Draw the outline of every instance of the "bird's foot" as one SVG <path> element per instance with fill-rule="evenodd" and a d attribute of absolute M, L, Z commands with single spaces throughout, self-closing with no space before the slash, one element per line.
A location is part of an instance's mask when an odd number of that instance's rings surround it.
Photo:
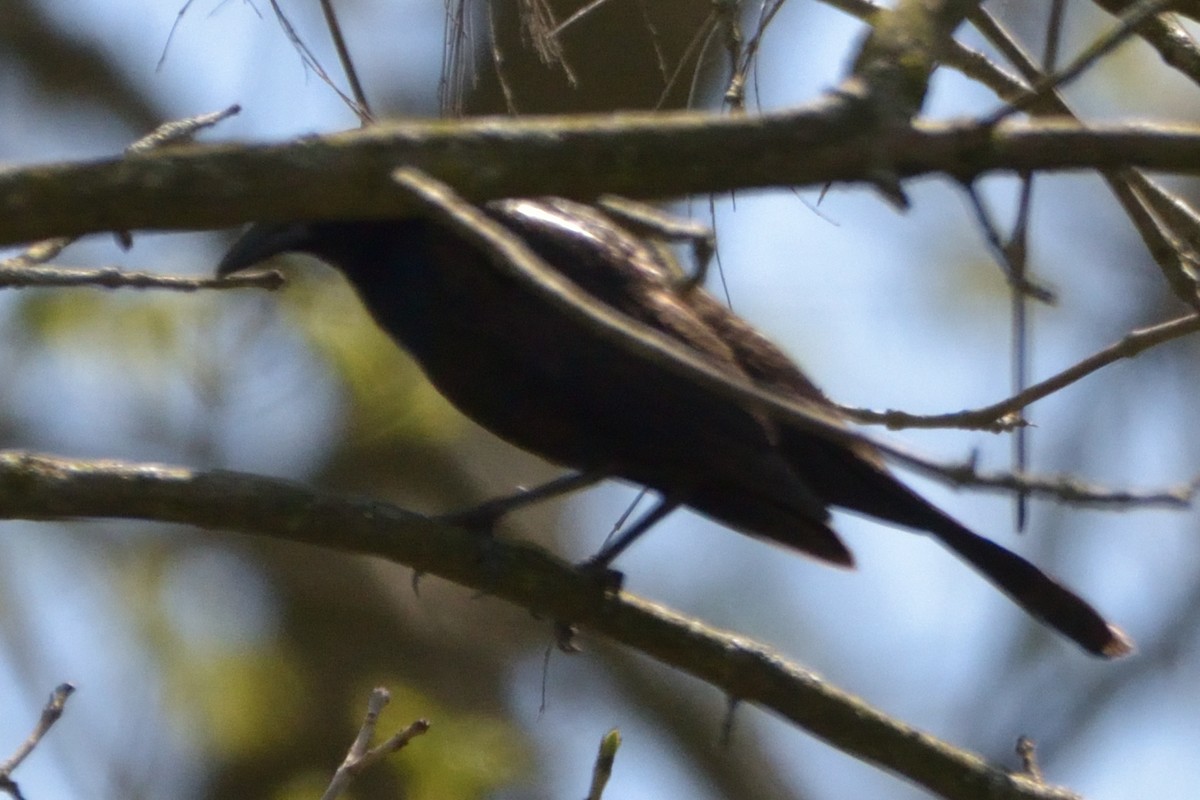
<path fill-rule="evenodd" d="M 560 620 L 554 623 L 555 646 L 562 652 L 569 654 L 575 654 L 581 652 L 583 648 L 577 642 L 578 626 L 574 623 Z"/>
<path fill-rule="evenodd" d="M 469 508 L 438 515 L 434 517 L 437 521 L 473 532 L 489 536 L 493 535 L 497 524 L 504 514 L 504 510 L 493 508 L 493 501 Z"/>
<path fill-rule="evenodd" d="M 604 557 L 606 553 L 602 552 L 593 557 L 578 563 L 576 569 L 591 580 L 599 588 L 606 593 L 616 593 L 622 589 L 625 578 L 624 573 L 609 566 L 610 559 Z"/>

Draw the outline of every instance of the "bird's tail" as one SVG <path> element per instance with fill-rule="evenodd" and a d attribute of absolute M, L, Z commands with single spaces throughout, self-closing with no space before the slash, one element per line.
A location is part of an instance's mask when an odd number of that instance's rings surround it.
<path fill-rule="evenodd" d="M 812 436 L 795 433 L 789 443 L 789 455 L 813 489 L 830 504 L 930 534 L 965 560 L 1030 614 L 1070 638 L 1092 654 L 1112 658 L 1128 654 L 1134 649 L 1130 639 L 1117 627 L 1106 621 L 1092 606 L 1022 557 L 972 532 L 892 476 L 882 465 L 872 458 L 872 454 L 837 446 Z"/>
<path fill-rule="evenodd" d="M 990 581 L 1028 612 L 1096 655 L 1113 658 L 1132 653 L 1132 641 L 1116 626 L 1106 621 L 1092 606 L 1032 564 L 1011 551 L 972 532 L 943 514 L 942 519 L 927 528 L 943 544 L 969 562 Z"/>

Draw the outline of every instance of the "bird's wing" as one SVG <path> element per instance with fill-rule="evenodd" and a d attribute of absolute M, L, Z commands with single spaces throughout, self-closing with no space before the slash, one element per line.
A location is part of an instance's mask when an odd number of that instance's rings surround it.
<path fill-rule="evenodd" d="M 487 206 L 494 217 L 528 243 L 545 261 L 593 296 L 613 308 L 691 348 L 713 366 L 738 379 L 759 382 L 759 377 L 751 372 L 760 365 L 737 351 L 744 341 L 734 341 L 712 323 L 721 317 L 704 313 L 710 306 L 691 302 L 693 297 L 706 297 L 719 309 L 719 304 L 700 288 L 681 293 L 682 270 L 663 252 L 592 207 L 559 198 L 498 201 Z M 762 413 L 719 400 L 698 397 L 690 404 L 680 404 L 679 413 L 693 412 L 706 419 L 698 407 L 722 403 L 727 410 L 710 418 L 729 421 L 732 416 L 744 418 L 751 428 L 734 437 L 722 428 L 696 430 L 690 438 L 696 447 L 718 454 L 698 463 L 727 472 L 700 477 L 708 483 L 686 502 L 744 531 L 805 551 L 823 560 L 847 566 L 853 563 L 850 553 L 827 524 L 829 517 L 825 503 L 779 449 L 780 432 L 775 423 Z M 745 325 L 745 330 L 771 349 L 768 355 L 782 360 L 798 382 L 805 380 L 796 368 L 764 338 Z M 790 383 L 776 388 L 790 390 Z M 824 398 L 813 386 L 815 397 Z"/>

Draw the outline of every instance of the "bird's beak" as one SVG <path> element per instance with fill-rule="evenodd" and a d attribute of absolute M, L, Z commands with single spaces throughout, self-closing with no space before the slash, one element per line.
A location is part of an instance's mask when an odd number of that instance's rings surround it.
<path fill-rule="evenodd" d="M 217 269 L 217 276 L 222 277 L 257 264 L 277 254 L 295 251 L 303 251 L 312 238 L 311 228 L 307 223 L 295 222 L 286 223 L 259 223 L 251 225 L 234 244 L 221 261 Z"/>

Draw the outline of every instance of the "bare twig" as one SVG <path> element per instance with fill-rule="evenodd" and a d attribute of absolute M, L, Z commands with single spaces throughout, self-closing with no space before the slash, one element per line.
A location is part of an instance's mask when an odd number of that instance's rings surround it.
<path fill-rule="evenodd" d="M 63 683 L 54 689 L 42 711 L 40 718 L 35 728 L 9 759 L 0 764 L 0 790 L 8 793 L 18 800 L 23 800 L 17 783 L 12 779 L 12 774 L 31 753 L 62 715 L 67 700 L 76 689 L 71 683 Z"/>
<path fill-rule="evenodd" d="M 970 204 L 994 258 L 1003 268 L 1006 280 L 1012 290 L 1022 296 L 1031 297 L 1041 302 L 1052 305 L 1058 301 L 1053 289 L 1036 282 L 1028 276 L 1022 262 L 1014 257 L 1013 243 L 1021 240 L 1016 234 L 1005 242 L 991 214 L 974 186 L 967 183 L 965 188 Z M 1022 208 L 1026 208 L 1019 218 L 1027 224 L 1028 210 L 1023 203 Z M 1022 230 L 1021 225 L 1017 225 L 1014 232 Z"/>
<path fill-rule="evenodd" d="M 284 283 L 283 275 L 275 269 L 217 278 L 194 278 L 125 271 L 116 267 L 85 269 L 49 266 L 28 267 L 17 264 L 15 268 L 8 261 L 0 262 L 0 288 L 65 287 L 89 286 L 103 288 L 160 289 L 187 292 L 205 289 L 260 288 L 271 290 L 279 289 Z"/>
<path fill-rule="evenodd" d="M 125 153 L 138 154 L 169 145 L 190 142 L 198 132 L 241 112 L 240 106 L 235 104 L 222 110 L 162 124 L 150 133 L 134 142 L 126 148 Z M 0 270 L 20 270 L 36 264 L 44 264 L 61 253 L 65 248 L 75 241 L 77 237 L 54 237 L 37 242 L 27 247 L 22 253 L 0 262 Z M 118 237 L 124 247 L 128 248 L 130 241 L 127 232 L 118 232 Z"/>
<path fill-rule="evenodd" d="M 192 5 L 195 0 L 186 0 L 178 10 L 174 21 L 168 34 L 158 61 L 156 64 L 155 71 L 160 72 L 164 66 L 170 46 L 176 32 L 184 17 Z"/>
<path fill-rule="evenodd" d="M 1023 408 L 1065 387 L 1118 360 L 1134 357 L 1148 349 L 1177 338 L 1200 332 L 1200 315 L 1192 314 L 1156 325 L 1132 331 L 1120 340 L 1016 395 L 988 406 L 972 410 L 936 415 L 913 415 L 897 411 L 880 412 L 842 406 L 839 410 L 858 422 L 886 424 L 891 429 L 957 427 L 997 432 L 1007 430 L 1023 423 L 1016 414 Z"/>
<path fill-rule="evenodd" d="M 1011 235 L 1001 251 L 1010 274 L 1011 336 L 1011 384 L 1016 395 L 1028 388 L 1030 342 L 1032 335 L 1029 311 L 1029 297 L 1019 288 L 1030 282 L 1028 263 L 1028 244 L 1034 181 L 1033 173 L 1023 173 L 1017 216 Z M 1016 430 L 1012 442 L 1012 469 L 1019 473 L 1027 473 L 1029 460 L 1029 428 L 1023 425 Z M 1026 493 L 1018 492 L 1014 498 L 1015 521 L 1017 531 L 1024 531 L 1028 510 L 1028 498 Z"/>
<path fill-rule="evenodd" d="M 519 113 L 514 90 L 509 80 L 506 64 L 507 57 L 501 44 L 501 36 L 497 22 L 495 4 L 488 2 L 486 6 L 491 55 L 498 85 L 504 98 L 507 113 L 514 116 Z"/>
<path fill-rule="evenodd" d="M 620 730 L 613 728 L 602 738 L 594 765 L 592 779 L 586 800 L 601 800 L 605 788 L 611 776 L 612 769 L 616 754 L 621 744 Z"/>
<path fill-rule="evenodd" d="M 1033 96 L 1010 103 L 987 118 L 988 124 L 995 124 L 1011 115 L 1027 109 L 1043 96 L 1073 80 L 1122 43 L 1132 37 L 1143 22 L 1171 6 L 1177 0 L 1140 0 L 1123 13 L 1114 28 L 1087 48 L 1068 65 L 1039 81 L 1033 88 Z"/>
<path fill-rule="evenodd" d="M 341 765 L 337 769 L 321 800 L 336 800 L 360 773 L 382 758 L 403 748 L 414 738 L 428 731 L 431 723 L 424 719 L 418 719 L 375 748 L 369 748 L 381 713 L 390 701 L 390 694 L 386 688 L 376 687 L 371 693 L 368 703 L 368 710 L 360 730 Z"/>
<path fill-rule="evenodd" d="M 725 48 L 730 79 L 724 98 L 735 113 L 745 112 L 745 84 L 746 76 L 743 67 L 743 57 L 745 46 L 745 41 L 741 23 L 742 5 L 738 0 L 711 0 L 714 16 L 714 22 L 721 35 Z M 701 67 L 697 63 L 697 73 Z"/>
<path fill-rule="evenodd" d="M 1044 783 L 1044 777 L 1039 765 L 1036 752 L 1036 746 L 1033 740 L 1025 736 L 1019 736 L 1016 745 L 1016 752 L 1021 760 L 1023 771 L 1033 780 L 1039 783 Z"/>
<path fill-rule="evenodd" d="M 651 0 L 638 0 L 637 5 L 646 30 L 650 37 L 656 65 L 660 76 L 664 82 L 667 80 L 669 71 L 659 29 L 651 17 L 646 4 Z"/>
<path fill-rule="evenodd" d="M 0 261 L 0 269 L 8 271 L 24 270 L 35 265 L 44 264 L 59 255 L 67 247 L 75 241 L 77 237 L 54 237 L 35 242 L 16 255 Z"/>
<path fill-rule="evenodd" d="M 1170 15 L 1161 14 L 1143 20 L 1136 33 L 1156 50 L 1164 63 L 1179 72 L 1195 84 L 1200 84 L 1200 48 L 1185 27 Z M 1127 11 L 1132 4 L 1131 0 L 1094 0 L 1095 4 L 1114 15 L 1119 15 Z M 1195 19 L 1199 16 L 1196 11 L 1195 4 L 1177 4 L 1171 11 Z"/>
<path fill-rule="evenodd" d="M 1093 506 L 1140 507 L 1160 506 L 1181 509 L 1189 507 L 1200 482 L 1200 476 L 1189 483 L 1167 488 L 1146 490 L 1130 489 L 1111 489 L 1084 482 L 1073 476 L 1034 476 L 1011 472 L 986 472 L 979 470 L 973 462 L 969 461 L 956 465 L 944 465 L 939 468 L 941 477 L 959 486 L 1012 492 L 1020 496 L 1046 496 L 1065 503 Z"/>
<path fill-rule="evenodd" d="M 1057 68 L 1062 36 L 1062 32 L 1066 11 L 1066 0 L 1052 0 L 1046 24 L 1046 39 L 1042 57 L 1042 67 L 1047 72 L 1054 72 Z"/>
<path fill-rule="evenodd" d="M 320 5 L 332 40 L 345 76 L 350 86 L 354 101 L 349 107 L 359 116 L 362 125 L 373 123 L 373 113 L 360 81 L 340 25 L 332 0 L 320 0 Z"/>
<path fill-rule="evenodd" d="M 361 120 L 369 120 L 370 116 L 369 110 L 360 106 L 356 99 L 348 95 L 341 89 L 327 72 L 311 50 L 303 40 L 280 5 L 277 0 L 269 0 L 269 4 L 273 11 L 278 23 L 300 57 L 303 64 L 313 71 L 323 83 L 333 90 L 346 105 L 354 110 Z"/>
<path fill-rule="evenodd" d="M 517 10 L 523 36 L 533 48 L 542 64 L 559 68 L 572 88 L 578 85 L 578 79 L 566 58 L 560 41 L 557 36 L 560 26 L 555 22 L 553 9 L 547 0 L 518 0 Z"/>
<path fill-rule="evenodd" d="M 1178 70 L 1195 83 L 1200 83 L 1200 48 L 1183 27 L 1162 14 L 1142 20 L 1136 32 L 1158 51 L 1164 63 Z M 1027 87 L 1021 85 L 981 53 L 956 42 L 943 54 L 944 64 L 986 85 L 1002 97 L 1011 101 L 1022 95 L 1032 94 Z M 883 6 L 866 0 L 821 0 L 824 4 L 842 11 L 871 24 Z M 1115 16 L 1129 10 L 1130 0 L 1093 0 Z M 971 12 L 972 21 L 984 10 L 981 5 Z"/>
<path fill-rule="evenodd" d="M 439 104 L 444 116 L 462 117 L 465 91 L 468 84 L 477 78 L 477 70 L 475 64 L 475 40 L 473 21 L 469 0 L 446 0 L 442 70 L 439 79 Z"/>
<path fill-rule="evenodd" d="M 191 142 L 198 133 L 205 129 L 216 125 L 241 111 L 240 105 L 235 104 L 221 110 L 164 123 L 126 148 L 126 153 L 139 153 L 171 145 Z"/>
<path fill-rule="evenodd" d="M 1131 171 L 1130 181 L 1133 188 L 1144 199 L 1151 210 L 1166 223 L 1173 233 L 1177 235 L 1193 253 L 1200 253 L 1200 216 L 1193 207 L 1179 197 L 1164 190 L 1140 172 Z M 1195 288 L 1193 280 L 1193 292 Z"/>
<path fill-rule="evenodd" d="M 1200 240 L 1196 235 L 1195 214 L 1186 212 L 1186 205 L 1133 168 L 1100 171 L 1172 290 L 1182 302 L 1200 311 L 1195 266 L 1200 259 Z M 1028 81 L 1035 83 L 1046 80 L 1046 75 L 1000 23 L 981 7 L 971 14 L 971 21 L 988 40 L 1005 54 Z M 1034 113 L 1047 113 L 1075 118 L 1075 114 L 1057 91 L 1051 90 L 1044 94 Z"/>
<path fill-rule="evenodd" d="M 694 58 L 699 61 L 716 31 L 716 14 L 713 12 L 708 15 L 697 29 L 677 61 L 675 67 L 666 80 L 655 107 L 663 108 L 677 84 L 686 66 Z"/>
<path fill-rule="evenodd" d="M 553 37 L 557 37 L 569 27 L 573 25 L 597 9 L 609 0 L 591 0 L 591 2 L 587 3 L 571 14 L 565 19 L 550 30 L 549 35 Z"/>
<path fill-rule="evenodd" d="M 723 98 L 735 112 L 745 110 L 745 92 L 750 72 L 755 69 L 755 61 L 767 29 L 786 0 L 762 0 L 758 21 L 754 32 L 740 54 L 740 59 L 734 63 L 734 70 Z"/>

